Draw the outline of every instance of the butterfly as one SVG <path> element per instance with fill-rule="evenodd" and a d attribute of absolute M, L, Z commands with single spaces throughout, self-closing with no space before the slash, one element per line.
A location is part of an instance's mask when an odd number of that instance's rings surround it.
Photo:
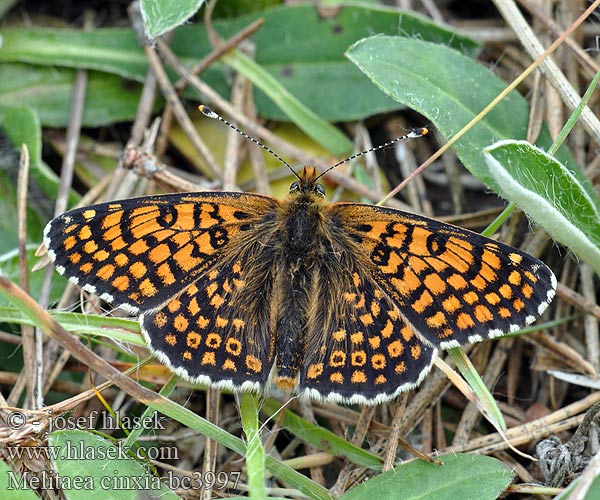
<path fill-rule="evenodd" d="M 544 263 L 524 252 L 478 234 L 435 220 L 395 209 L 350 202 L 328 203 L 315 167 L 304 167 L 285 199 L 240 192 L 200 192 L 147 196 L 74 209 L 52 220 L 44 230 L 44 243 L 58 272 L 88 292 L 138 317 L 143 335 L 155 356 L 185 380 L 236 391 L 260 391 L 271 385 L 319 400 L 370 405 L 386 401 L 423 382 L 439 350 L 493 338 L 529 325 L 545 311 L 555 295 L 556 277 Z"/>

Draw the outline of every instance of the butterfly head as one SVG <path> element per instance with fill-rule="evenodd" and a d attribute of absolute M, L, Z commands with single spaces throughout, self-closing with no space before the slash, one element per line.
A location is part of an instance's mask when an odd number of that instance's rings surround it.
<path fill-rule="evenodd" d="M 325 198 L 325 191 L 322 185 L 317 182 L 318 176 L 316 167 L 312 166 L 305 166 L 298 178 L 299 180 L 294 182 L 290 187 L 290 194 L 305 195 L 315 195 L 320 198 Z"/>

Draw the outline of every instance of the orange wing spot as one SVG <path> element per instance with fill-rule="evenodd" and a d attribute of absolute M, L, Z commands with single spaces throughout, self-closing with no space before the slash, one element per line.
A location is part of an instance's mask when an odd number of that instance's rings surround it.
<path fill-rule="evenodd" d="M 524 271 L 524 273 L 525 277 L 534 283 L 538 282 L 538 278 L 529 271 Z"/>
<path fill-rule="evenodd" d="M 365 307 L 365 298 L 364 293 L 361 293 L 358 301 L 354 306 L 357 309 L 361 309 Z"/>
<path fill-rule="evenodd" d="M 217 349 L 221 346 L 222 339 L 220 335 L 216 333 L 212 333 L 208 334 L 205 342 L 206 346 L 213 349 Z"/>
<path fill-rule="evenodd" d="M 79 224 L 71 224 L 63 229 L 63 234 L 68 234 L 79 228 Z"/>
<path fill-rule="evenodd" d="M 208 278 L 212 281 L 216 280 L 216 279 L 219 275 L 219 271 L 215 269 L 212 269 L 208 274 Z"/>
<path fill-rule="evenodd" d="M 508 308 L 504 307 L 500 307 L 497 312 L 501 318 L 509 318 L 512 314 L 511 312 Z"/>
<path fill-rule="evenodd" d="M 64 249 L 67 251 L 71 250 L 76 244 L 77 242 L 77 238 L 76 240 L 75 236 L 71 235 L 64 239 L 63 244 Z"/>
<path fill-rule="evenodd" d="M 401 356 L 404 351 L 404 347 L 400 340 L 396 340 L 392 342 L 387 346 L 388 355 L 392 358 L 395 358 Z"/>
<path fill-rule="evenodd" d="M 509 285 L 505 284 L 504 284 L 499 287 L 498 292 L 499 290 L 500 295 L 506 299 L 510 299 L 512 297 L 512 293 L 513 293 L 512 289 Z"/>
<path fill-rule="evenodd" d="M 114 241 L 111 241 L 110 246 L 113 251 L 118 251 L 123 249 L 127 247 L 128 245 L 121 236 L 119 236 L 114 239 Z M 130 248 L 127 250 L 132 252 L 130 247 Z M 135 243 L 131 245 L 135 245 Z"/>
<path fill-rule="evenodd" d="M 195 316 L 200 312 L 200 308 L 198 304 L 197 299 L 194 297 L 188 304 L 187 310 L 191 316 Z"/>
<path fill-rule="evenodd" d="M 340 329 L 332 334 L 333 339 L 337 342 L 342 342 L 346 337 L 346 333 L 347 333 L 345 329 Z"/>
<path fill-rule="evenodd" d="M 175 335 L 171 334 L 167 334 L 164 338 L 165 342 L 171 346 L 175 346 L 177 343 L 177 339 Z"/>
<path fill-rule="evenodd" d="M 485 298 L 488 303 L 492 305 L 497 305 L 501 300 L 500 296 L 496 293 L 495 292 L 491 292 L 487 294 L 486 293 Z"/>
<path fill-rule="evenodd" d="M 478 302 L 479 300 L 479 296 L 476 292 L 470 291 L 463 295 L 463 300 L 468 303 L 467 304 L 471 305 Z"/>
<path fill-rule="evenodd" d="M 374 291 L 374 295 L 377 300 L 381 300 L 384 296 L 383 292 L 377 288 Z"/>
<path fill-rule="evenodd" d="M 355 301 L 356 295 L 355 293 L 345 292 L 342 296 L 347 302 L 352 303 Z"/>
<path fill-rule="evenodd" d="M 474 246 L 466 240 L 453 237 L 449 237 L 449 243 L 451 250 L 455 252 L 461 256 L 464 260 L 470 263 L 473 263 L 474 259 L 473 253 L 472 253 Z M 463 251 L 467 253 L 459 254 L 459 251 Z"/>
<path fill-rule="evenodd" d="M 196 324 L 202 329 L 206 329 L 210 322 L 210 320 L 201 315 L 196 320 Z"/>
<path fill-rule="evenodd" d="M 168 319 L 165 313 L 161 311 L 158 311 L 154 317 L 153 322 L 154 325 L 159 328 L 163 328 L 167 323 Z"/>
<path fill-rule="evenodd" d="M 457 317 L 456 322 L 456 326 L 461 330 L 463 330 L 474 326 L 475 324 L 471 316 L 466 313 L 460 313 Z"/>
<path fill-rule="evenodd" d="M 396 365 L 394 369 L 395 373 L 397 374 L 401 374 L 405 372 L 406 370 L 406 365 L 404 361 L 402 361 Z"/>
<path fill-rule="evenodd" d="M 422 350 L 420 346 L 418 345 L 412 345 L 410 349 L 411 353 L 411 357 L 415 360 L 418 360 L 421 356 Z"/>
<path fill-rule="evenodd" d="M 433 315 L 427 318 L 426 319 L 426 323 L 429 327 L 434 328 L 438 328 L 446 324 L 447 323 L 446 316 L 440 310 Z"/>
<path fill-rule="evenodd" d="M 192 359 L 192 355 L 191 352 L 187 351 L 185 351 L 182 356 L 184 360 L 189 361 L 193 360 Z"/>
<path fill-rule="evenodd" d="M 456 296 L 452 295 L 449 296 L 449 297 L 445 299 L 442 303 L 443 310 L 449 313 L 453 313 L 459 309 L 461 308 L 461 303 Z"/>
<path fill-rule="evenodd" d="M 459 248 L 461 247 L 448 245 L 446 251 L 439 255 L 438 259 L 448 264 L 455 270 L 461 273 L 467 272 L 469 268 L 469 263 L 471 262 L 472 256 L 471 254 Z M 458 255 L 468 256 L 469 260 L 464 260 L 461 258 L 457 257 L 456 253 L 460 254 Z M 439 266 L 432 266 L 437 270 Z"/>
<path fill-rule="evenodd" d="M 98 248 L 98 246 L 96 242 L 92 240 L 88 240 L 83 246 L 83 251 L 89 254 L 96 252 Z"/>
<path fill-rule="evenodd" d="M 262 370 L 262 362 L 257 358 L 251 355 L 247 355 L 246 358 L 245 362 L 247 369 L 255 373 L 260 373 Z"/>
<path fill-rule="evenodd" d="M 509 275 L 508 279 L 509 283 L 516 286 L 520 285 L 522 279 L 521 275 L 518 271 L 514 270 L 509 274 Z"/>
<path fill-rule="evenodd" d="M 351 353 L 351 365 L 354 366 L 363 366 L 366 362 L 366 355 L 365 351 L 356 351 Z"/>
<path fill-rule="evenodd" d="M 195 332 L 189 332 L 187 335 L 186 339 L 186 343 L 188 347 L 195 349 L 199 347 L 202 338 L 201 335 Z"/>
<path fill-rule="evenodd" d="M 120 237 L 122 233 L 121 234 L 121 229 L 119 226 L 115 226 L 109 228 L 104 231 L 102 235 L 102 239 L 107 242 L 112 241 Z"/>
<path fill-rule="evenodd" d="M 414 335 L 413 331 L 412 330 L 409 326 L 404 326 L 401 330 L 401 334 L 403 338 L 406 342 L 410 341 Z"/>
<path fill-rule="evenodd" d="M 220 328 L 222 328 L 228 325 L 229 321 L 229 320 L 218 315 L 217 316 L 215 321 L 215 325 Z"/>
<path fill-rule="evenodd" d="M 188 329 L 189 323 L 189 321 L 182 314 L 178 314 L 174 319 L 173 323 L 173 327 L 179 332 L 184 332 Z"/>
<path fill-rule="evenodd" d="M 218 284 L 214 282 L 212 283 L 210 283 L 205 289 L 206 293 L 209 298 L 216 292 L 218 288 Z"/>
<path fill-rule="evenodd" d="M 106 281 L 107 280 L 112 277 L 115 271 L 115 267 L 111 264 L 106 264 L 108 265 L 105 265 L 97 271 L 96 276 L 101 279 Z"/>
<path fill-rule="evenodd" d="M 341 372 L 335 372 L 330 375 L 330 380 L 332 383 L 339 384 L 343 384 L 344 380 L 344 378 Z"/>
<path fill-rule="evenodd" d="M 481 276 L 488 282 L 493 282 L 497 280 L 497 275 L 489 265 L 484 261 L 481 265 L 480 276 Z"/>
<path fill-rule="evenodd" d="M 102 228 L 107 229 L 111 228 L 120 224 L 123 214 L 122 210 L 117 209 L 117 210 L 110 213 L 104 216 L 102 220 Z"/>
<path fill-rule="evenodd" d="M 283 376 L 277 376 L 274 378 L 274 382 L 277 387 L 283 391 L 289 392 L 295 388 L 297 382 L 295 377 Z"/>
<path fill-rule="evenodd" d="M 354 383 L 358 383 L 365 384 L 367 380 L 365 372 L 361 370 L 356 370 L 352 373 L 351 378 L 351 382 Z"/>
<path fill-rule="evenodd" d="M 482 274 L 478 275 L 474 278 L 470 280 L 470 283 L 476 288 L 481 291 L 485 289 L 487 286 L 487 282 L 483 279 Z"/>
<path fill-rule="evenodd" d="M 417 275 L 410 269 L 406 269 L 403 276 L 402 280 L 395 280 L 399 282 L 398 291 L 404 296 L 408 295 L 415 290 L 421 286 L 421 281 Z"/>
<path fill-rule="evenodd" d="M 237 274 L 238 274 L 241 272 L 242 268 L 240 261 L 237 261 L 232 267 L 233 272 Z"/>
<path fill-rule="evenodd" d="M 129 271 L 132 276 L 137 279 L 141 278 L 147 273 L 147 269 L 146 265 L 142 262 L 138 261 L 139 262 L 135 262 L 129 267 Z"/>
<path fill-rule="evenodd" d="M 387 320 L 386 324 L 382 330 L 381 331 L 381 336 L 384 338 L 389 338 L 392 334 L 394 329 L 393 324 L 390 320 Z"/>
<path fill-rule="evenodd" d="M 129 246 L 128 251 L 134 255 L 140 255 L 145 253 L 148 252 L 149 248 L 150 248 L 147 244 L 145 240 L 138 240 L 134 242 Z M 125 241 L 120 238 L 119 239 L 124 242 Z M 113 241 L 113 245 L 115 245 L 116 239 L 114 243 Z"/>
<path fill-rule="evenodd" d="M 378 336 L 372 336 L 374 337 L 369 337 L 368 341 L 371 348 L 373 349 L 377 349 L 380 347 L 381 343 L 381 338 Z"/>
<path fill-rule="evenodd" d="M 229 282 L 229 278 L 226 278 L 222 284 L 222 287 L 224 291 L 228 294 L 232 292 L 232 290 L 231 286 Z"/>
<path fill-rule="evenodd" d="M 511 261 L 516 264 L 520 264 L 522 261 L 523 257 L 520 255 L 516 253 L 510 253 L 508 256 Z"/>
<path fill-rule="evenodd" d="M 118 276 L 113 280 L 112 285 L 118 290 L 122 292 L 126 291 L 124 290 L 129 290 L 129 287 L 131 284 L 128 277 L 124 275 L 120 275 L 122 276 Z"/>
<path fill-rule="evenodd" d="M 501 262 L 498 256 L 497 255 L 486 248 L 484 250 L 482 254 L 482 258 L 483 262 L 487 263 L 490 267 L 494 269 L 499 270 L 501 269 Z"/>
<path fill-rule="evenodd" d="M 85 274 L 89 274 L 93 269 L 93 267 L 92 263 L 88 262 L 86 262 L 79 267 L 80 271 Z"/>
<path fill-rule="evenodd" d="M 228 338 L 226 342 L 226 347 L 225 347 L 227 352 L 237 357 L 241 354 L 242 346 L 241 342 L 239 340 L 232 338 Z"/>
<path fill-rule="evenodd" d="M 518 312 L 520 312 L 525 306 L 524 302 L 519 298 L 518 298 L 513 301 L 513 305 L 514 309 Z"/>
<path fill-rule="evenodd" d="M 126 266 L 129 262 L 129 258 L 123 253 L 119 253 L 114 256 L 114 261 L 117 266 L 122 267 Z"/>
<path fill-rule="evenodd" d="M 464 289 L 468 285 L 466 281 L 461 275 L 457 274 L 452 274 L 447 280 L 450 285 L 451 286 L 456 290 L 460 290 Z"/>
<path fill-rule="evenodd" d="M 359 319 L 363 325 L 368 326 L 373 324 L 374 322 L 373 317 L 370 313 L 366 313 L 366 314 L 360 316 Z"/>
<path fill-rule="evenodd" d="M 151 297 L 157 295 L 158 291 L 153 283 L 147 278 L 145 280 L 140 283 L 139 289 L 143 296 L 147 297 Z"/>
<path fill-rule="evenodd" d="M 226 371 L 230 371 L 237 372 L 237 368 L 233 360 L 232 360 L 228 358 L 228 359 L 225 360 L 222 366 L 222 368 Z"/>
<path fill-rule="evenodd" d="M 493 320 L 493 315 L 489 309 L 486 306 L 482 305 L 477 305 L 474 310 L 475 312 L 475 317 L 478 322 L 482 323 Z"/>
<path fill-rule="evenodd" d="M 371 357 L 371 364 L 373 368 L 377 370 L 381 370 L 385 368 L 387 364 L 385 356 L 382 354 L 376 354 Z"/>
<path fill-rule="evenodd" d="M 244 281 L 246 280 L 233 279 L 233 284 L 236 288 L 240 289 L 244 288 L 246 282 Z"/>
<path fill-rule="evenodd" d="M 166 260 L 172 256 L 170 249 L 168 245 L 163 243 L 151 249 L 148 253 L 148 257 L 150 261 L 156 264 L 160 263 Z"/>
<path fill-rule="evenodd" d="M 346 361 L 346 353 L 340 350 L 332 352 L 332 353 L 330 357 L 329 364 L 329 366 L 334 367 L 340 367 L 345 365 Z"/>
<path fill-rule="evenodd" d="M 351 334 L 350 337 L 352 343 L 356 344 L 364 342 L 364 336 L 362 332 L 358 332 Z"/>
<path fill-rule="evenodd" d="M 181 301 L 178 299 L 173 299 L 168 303 L 167 308 L 169 312 L 173 313 L 181 309 Z"/>
<path fill-rule="evenodd" d="M 374 300 L 374 301 L 371 302 L 370 310 L 372 315 L 377 318 L 379 315 L 381 310 L 378 302 Z"/>
<path fill-rule="evenodd" d="M 412 233 L 412 237 L 408 246 L 408 253 L 414 255 L 428 255 L 427 242 L 428 237 L 432 234 L 428 229 L 421 227 L 415 227 Z"/>
<path fill-rule="evenodd" d="M 237 332 L 238 331 L 242 328 L 245 327 L 245 321 L 241 319 L 237 318 L 235 319 L 233 319 L 232 323 Z"/>
<path fill-rule="evenodd" d="M 445 292 L 447 287 L 445 282 L 441 278 L 439 275 L 432 273 L 425 276 L 424 281 L 425 286 L 435 295 L 441 294 Z"/>
<path fill-rule="evenodd" d="M 522 288 L 521 287 L 521 291 L 525 298 L 529 299 L 533 294 L 533 288 L 528 284 L 524 284 Z"/>
<path fill-rule="evenodd" d="M 190 244 L 188 244 L 175 253 L 173 256 L 176 262 L 180 269 L 184 271 L 190 271 L 195 268 L 200 266 L 202 263 L 202 259 L 194 257 L 192 253 L 195 247 Z"/>
<path fill-rule="evenodd" d="M 167 262 L 163 262 L 157 269 L 157 274 L 161 280 L 162 284 L 166 286 L 173 284 L 176 280 L 170 266 Z"/>
<path fill-rule="evenodd" d="M 386 383 L 387 381 L 386 377 L 382 374 L 381 374 L 376 377 L 374 382 L 376 386 L 377 385 L 378 385 Z"/>
<path fill-rule="evenodd" d="M 198 292 L 198 288 L 195 284 L 191 284 L 187 289 L 186 293 L 187 293 L 188 296 L 195 296 Z"/>
<path fill-rule="evenodd" d="M 419 274 L 424 270 L 429 269 L 429 264 L 421 258 L 414 256 L 410 256 L 408 260 L 408 264 L 415 272 L 415 273 Z"/>
<path fill-rule="evenodd" d="M 107 260 L 110 256 L 110 254 L 105 250 L 100 250 L 93 255 L 93 259 L 99 262 L 103 262 Z"/>
<path fill-rule="evenodd" d="M 211 298 L 210 303 L 214 308 L 219 308 L 225 303 L 225 299 L 219 294 L 216 294 Z"/>
<path fill-rule="evenodd" d="M 354 286 L 358 287 L 361 283 L 361 279 L 358 273 L 353 273 L 352 278 L 353 278 L 353 282 Z"/>
<path fill-rule="evenodd" d="M 207 365 L 216 366 L 216 360 L 215 353 L 213 352 L 205 352 L 203 355 L 201 362 L 202 365 Z"/>
<path fill-rule="evenodd" d="M 80 240 L 85 240 L 89 239 L 92 235 L 91 228 L 87 225 L 83 226 L 82 226 L 78 233 L 78 236 Z"/>
<path fill-rule="evenodd" d="M 428 263 L 429 267 L 439 273 L 443 272 L 449 267 L 447 263 L 437 257 L 424 257 L 424 260 Z"/>
<path fill-rule="evenodd" d="M 73 264 L 78 264 L 80 261 L 82 257 L 82 256 L 80 253 L 76 252 L 71 254 L 68 257 L 69 261 Z"/>
<path fill-rule="evenodd" d="M 433 304 L 433 299 L 430 293 L 426 290 L 424 290 L 420 297 L 414 302 L 411 306 L 416 312 L 420 314 L 424 312 L 429 306 Z"/>
<path fill-rule="evenodd" d="M 322 374 L 324 369 L 324 365 L 322 363 L 318 363 L 316 364 L 312 364 L 308 367 L 307 372 L 307 378 L 309 379 L 313 379 L 317 378 Z"/>
<path fill-rule="evenodd" d="M 446 338 L 450 336 L 454 333 L 452 329 L 451 328 L 447 328 L 442 331 L 437 333 L 437 337 L 441 339 Z"/>

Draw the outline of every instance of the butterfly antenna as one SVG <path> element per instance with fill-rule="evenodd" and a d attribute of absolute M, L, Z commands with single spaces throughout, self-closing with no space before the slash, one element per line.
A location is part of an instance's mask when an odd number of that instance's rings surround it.
<path fill-rule="evenodd" d="M 372 152 L 378 151 L 403 140 L 418 138 L 428 134 L 429 130 L 426 128 L 421 128 L 412 130 L 406 134 L 396 138 L 378 146 L 369 148 L 369 149 L 359 152 L 329 167 L 316 178 L 316 180 L 322 177 L 331 170 L 345 163 Z"/>
<path fill-rule="evenodd" d="M 197 107 L 201 113 L 210 118 L 219 120 L 244 137 L 260 147 L 266 151 L 278 160 L 284 165 L 289 168 L 292 173 L 300 180 L 302 179 L 287 162 L 271 149 L 263 144 L 261 142 L 247 134 L 231 123 L 213 111 L 212 109 L 205 105 L 201 105 Z"/>

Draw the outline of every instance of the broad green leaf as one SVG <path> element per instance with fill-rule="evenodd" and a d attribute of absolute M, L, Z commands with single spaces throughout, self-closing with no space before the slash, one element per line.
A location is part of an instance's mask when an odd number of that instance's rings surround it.
<path fill-rule="evenodd" d="M 566 246 L 587 263 L 600 275 L 600 201 L 596 195 L 555 158 L 538 148 L 525 141 L 501 141 L 485 149 L 484 154 L 488 166 L 500 190 L 502 196 L 518 205 L 537 223 L 545 229 L 553 238 Z"/>
<path fill-rule="evenodd" d="M 303 104 L 324 119 L 330 121 L 354 120 L 399 107 L 398 103 L 373 86 L 366 77 L 343 57 L 343 53 L 351 43 L 373 33 L 399 34 L 437 42 L 454 47 L 472 56 L 478 48 L 471 39 L 449 30 L 413 13 L 363 5 L 347 5 L 325 15 L 310 5 L 277 7 L 231 20 L 217 20 L 213 25 L 222 38 L 228 38 L 261 16 L 265 21 L 263 25 L 251 38 L 256 47 L 256 62 L 274 77 Z M 136 39 L 133 31 L 128 29 L 99 29 L 86 32 L 82 30 L 7 28 L 1 31 L 5 43 L 0 50 L 0 61 L 15 61 L 46 65 L 85 68 L 109 72 L 140 82 L 144 81 L 147 70 L 146 58 Z M 203 25 L 180 27 L 175 31 L 171 46 L 183 63 L 190 67 L 212 50 Z M 230 72 L 222 63 L 216 63 L 200 76 L 224 96 L 229 95 Z M 262 92 L 256 93 L 258 111 L 267 118 L 282 119 L 287 116 Z M 189 91 L 186 95 L 198 99 L 196 91 Z"/>
<path fill-rule="evenodd" d="M 16 63 L 0 65 L 0 110 L 15 103 L 35 109 L 43 126 L 64 127 L 68 124 L 75 76 L 75 71 L 67 68 L 47 67 Z M 96 127 L 134 119 L 142 87 L 132 82 L 129 86 L 118 76 L 94 71 L 89 73 L 86 88 L 86 94 L 82 120 L 85 127 Z"/>
<path fill-rule="evenodd" d="M 146 35 L 149 39 L 153 39 L 179 26 L 189 19 L 203 4 L 203 0 L 178 0 L 176 3 L 169 0 L 141 0 L 140 4 Z"/>
<path fill-rule="evenodd" d="M 39 500 L 39 497 L 34 492 L 38 490 L 29 479 L 33 477 L 35 479 L 36 475 L 30 471 L 26 471 L 24 477 L 10 468 L 8 464 L 1 460 L 0 461 L 0 491 L 5 492 L 4 495 L 11 500 Z M 6 451 L 10 454 L 10 449 Z"/>
<path fill-rule="evenodd" d="M 133 498 L 159 497 L 165 500 L 180 500 L 173 492 L 136 460 L 128 456 L 129 449 L 117 445 L 93 433 L 79 430 L 65 430 L 51 433 L 48 439 L 49 445 L 47 449 L 55 469 L 60 476 L 66 500 L 129 500 Z M 135 454 L 137 449 L 132 448 L 131 452 Z M 157 448 L 156 453 L 161 452 Z"/>
<path fill-rule="evenodd" d="M 445 137 L 450 138 L 472 119 L 506 87 L 506 83 L 482 65 L 451 48 L 414 39 L 385 36 L 376 36 L 358 42 L 347 50 L 347 55 L 376 85 L 393 98 L 427 117 Z M 529 113 L 527 101 L 518 92 L 513 91 L 475 126 L 456 143 L 454 147 L 462 163 L 478 178 L 493 189 L 497 190 L 496 182 L 483 158 L 483 148 L 499 140 L 513 138 L 525 138 Z M 540 141 L 547 140 L 547 133 Z"/>
<path fill-rule="evenodd" d="M 463 454 L 438 457 L 445 465 L 438 465 L 416 460 L 396 467 L 392 470 L 374 477 L 363 483 L 341 496 L 339 500 L 371 500 L 375 498 L 386 498 L 418 500 L 492 500 L 498 498 L 513 480 L 513 474 L 509 468 L 499 460 L 487 456 Z"/>

